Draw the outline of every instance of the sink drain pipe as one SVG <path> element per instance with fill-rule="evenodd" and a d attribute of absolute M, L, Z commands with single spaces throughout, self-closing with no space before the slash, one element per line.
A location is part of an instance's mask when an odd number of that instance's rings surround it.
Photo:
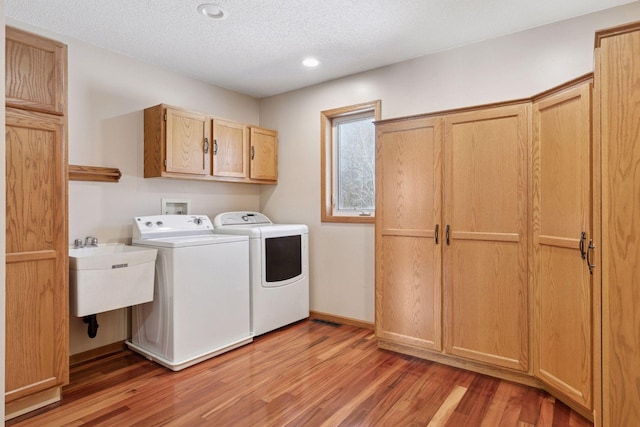
<path fill-rule="evenodd" d="M 97 315 L 95 314 L 91 314 L 93 315 L 88 315 L 83 317 L 83 322 L 87 324 L 88 324 L 88 336 L 91 338 L 95 338 L 97 334 L 97 330 L 99 326 L 97 322 Z"/>

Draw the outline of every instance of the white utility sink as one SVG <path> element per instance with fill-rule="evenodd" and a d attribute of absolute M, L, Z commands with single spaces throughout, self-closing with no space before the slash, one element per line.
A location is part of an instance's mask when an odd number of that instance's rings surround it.
<path fill-rule="evenodd" d="M 81 317 L 147 302 L 153 301 L 155 262 L 158 249 L 137 247 L 120 244 L 108 244 L 74 249 L 69 249 L 70 310 L 73 315 Z"/>

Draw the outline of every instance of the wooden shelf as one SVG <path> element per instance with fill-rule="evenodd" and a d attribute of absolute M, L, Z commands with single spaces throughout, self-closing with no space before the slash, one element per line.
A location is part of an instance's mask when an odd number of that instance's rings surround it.
<path fill-rule="evenodd" d="M 78 181 L 88 181 L 111 182 L 118 182 L 122 174 L 118 168 L 96 167 L 92 166 L 68 165 L 68 179 Z"/>

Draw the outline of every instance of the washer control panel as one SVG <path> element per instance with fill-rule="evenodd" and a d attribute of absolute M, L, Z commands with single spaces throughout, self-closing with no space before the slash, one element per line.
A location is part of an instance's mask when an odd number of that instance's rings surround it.
<path fill-rule="evenodd" d="M 159 238 L 208 234 L 213 234 L 213 224 L 207 215 L 155 215 L 153 216 L 144 216 L 134 217 L 133 222 L 133 239 L 140 240 Z"/>

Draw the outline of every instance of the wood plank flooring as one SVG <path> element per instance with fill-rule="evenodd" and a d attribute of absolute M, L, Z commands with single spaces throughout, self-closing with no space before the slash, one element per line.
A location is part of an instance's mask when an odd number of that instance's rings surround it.
<path fill-rule="evenodd" d="M 449 426 L 455 427 L 542 426 L 592 426 L 589 422 L 543 391 L 407 356 L 379 349 L 372 331 L 344 325 L 338 326 L 311 321 L 303 321 L 258 338 L 252 343 L 179 372 L 172 372 L 128 350 L 71 367 L 70 383 L 64 390 L 61 402 L 7 422 L 6 426 L 326 426 Z"/>

